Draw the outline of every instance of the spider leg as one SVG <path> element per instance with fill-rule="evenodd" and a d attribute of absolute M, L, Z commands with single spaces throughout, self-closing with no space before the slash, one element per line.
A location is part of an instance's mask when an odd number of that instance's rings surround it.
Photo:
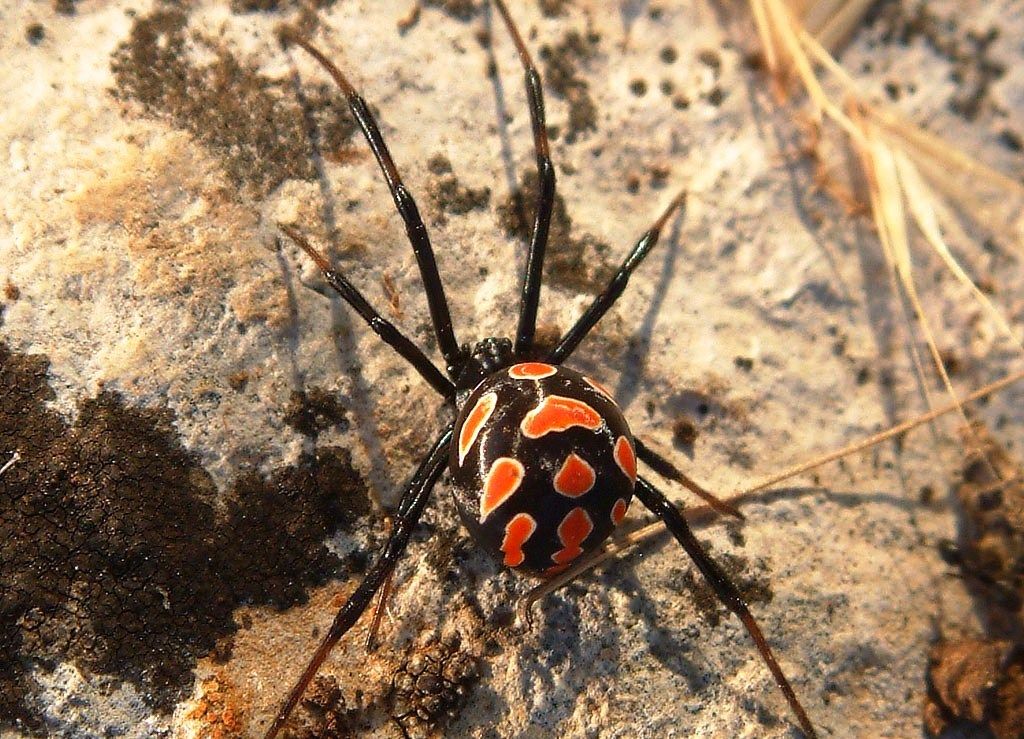
<path fill-rule="evenodd" d="M 544 258 L 555 195 L 555 171 L 550 155 L 544 108 L 541 78 L 514 22 L 502 0 L 492 0 L 502 18 L 515 45 L 524 73 L 529 106 L 538 174 L 538 190 L 535 218 L 521 293 L 521 303 L 514 349 L 516 357 L 526 357 L 532 349 L 541 287 Z"/>
<path fill-rule="evenodd" d="M 645 463 L 653 470 L 664 478 L 679 483 L 709 504 L 712 508 L 721 513 L 732 516 L 743 521 L 746 517 L 733 505 L 709 492 L 676 467 L 673 463 L 650 448 L 640 439 L 634 438 L 638 458 Z"/>
<path fill-rule="evenodd" d="M 642 236 L 622 264 L 602 293 L 597 296 L 585 312 L 561 339 L 556 347 L 547 358 L 548 363 L 561 364 L 568 358 L 593 327 L 614 304 L 624 291 L 631 275 L 657 243 L 662 229 L 674 212 L 686 201 L 686 190 L 677 195 L 658 219 Z"/>
<path fill-rule="evenodd" d="M 295 242 L 310 256 L 320 269 L 324 277 L 331 286 L 365 321 L 380 338 L 411 364 L 430 385 L 449 401 L 455 401 L 455 387 L 418 347 L 389 321 L 379 314 L 343 274 L 333 268 L 324 255 L 312 246 L 306 238 L 295 229 L 285 224 L 278 224 L 282 231 Z"/>
<path fill-rule="evenodd" d="M 357 588 L 337 613 L 329 630 L 281 707 L 264 738 L 273 739 L 284 725 L 311 681 L 337 642 L 357 621 L 371 603 L 375 594 L 393 570 L 409 542 L 413 530 L 420 518 L 434 485 L 442 474 L 447 461 L 454 426 L 450 423 L 434 444 L 406 487 L 394 519 L 394 527 L 381 553 Z"/>
<path fill-rule="evenodd" d="M 693 533 L 686 520 L 679 511 L 661 492 L 641 476 L 637 481 L 635 491 L 637 498 L 661 520 L 686 551 L 705 579 L 715 592 L 719 600 L 738 616 L 754 641 L 761 656 L 786 698 L 805 736 L 815 739 L 817 735 L 807 715 L 772 652 L 761 630 L 736 587 L 722 570 L 709 556 Z"/>
<path fill-rule="evenodd" d="M 333 78 L 342 92 L 380 167 L 399 213 L 405 225 L 407 235 L 418 263 L 438 344 L 450 375 L 455 376 L 463 356 L 453 331 L 451 316 L 427 231 L 412 195 L 405 186 L 376 122 L 367 104 L 337 67 L 309 42 L 286 29 L 280 34 L 283 41 L 297 44 L 314 58 Z"/>

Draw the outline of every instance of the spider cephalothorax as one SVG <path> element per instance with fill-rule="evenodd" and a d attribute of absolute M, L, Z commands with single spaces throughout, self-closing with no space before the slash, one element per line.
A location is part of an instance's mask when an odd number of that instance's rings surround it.
<path fill-rule="evenodd" d="M 455 409 L 456 419 L 441 431 L 404 490 L 387 543 L 335 619 L 267 731 L 268 739 L 277 734 L 334 645 L 360 618 L 394 570 L 427 503 L 432 490 L 446 468 L 450 469 L 459 513 L 476 540 L 510 567 L 542 575 L 551 575 L 603 541 L 623 517 L 634 495 L 666 524 L 723 603 L 740 618 L 807 736 L 814 736 L 813 727 L 738 590 L 704 550 L 679 510 L 637 470 L 638 460 L 665 478 L 681 483 L 723 512 L 739 516 L 737 510 L 712 496 L 632 435 L 618 405 L 598 383 L 562 365 L 623 292 L 632 273 L 656 244 L 663 227 L 685 198 L 680 193 L 638 241 L 606 287 L 551 351 L 538 360 L 534 339 L 544 260 L 555 195 L 555 171 L 550 156 L 540 78 L 523 41 L 502 0 L 492 0 L 514 42 L 524 70 L 539 180 L 535 218 L 522 286 L 519 319 L 514 341 L 490 337 L 471 347 L 457 343 L 444 290 L 426 228 L 412 196 L 402 180 L 368 105 L 338 68 L 308 41 L 287 31 L 281 37 L 305 49 L 336 80 L 383 173 L 417 260 L 444 368 L 443 372 L 414 342 L 380 314 L 344 276 L 294 228 L 282 224 L 281 228 L 312 257 L 329 283 L 351 307 Z"/>
<path fill-rule="evenodd" d="M 451 478 L 459 515 L 475 540 L 509 567 L 544 576 L 562 571 L 577 557 L 602 543 L 626 515 L 636 479 L 636 462 L 632 436 L 624 416 L 610 394 L 595 381 L 566 367 L 527 361 L 499 370 L 485 379 L 470 393 L 456 420 L 450 455 Z"/>

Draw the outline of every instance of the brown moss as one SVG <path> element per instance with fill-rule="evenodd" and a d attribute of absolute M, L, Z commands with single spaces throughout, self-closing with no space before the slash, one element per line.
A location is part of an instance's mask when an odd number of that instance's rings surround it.
<path fill-rule="evenodd" d="M 930 648 L 928 665 L 928 689 L 924 711 L 925 729 L 929 736 L 988 736 L 997 739 L 1018 739 L 1024 723 L 1024 645 L 1009 642 L 967 638 L 940 642 Z"/>

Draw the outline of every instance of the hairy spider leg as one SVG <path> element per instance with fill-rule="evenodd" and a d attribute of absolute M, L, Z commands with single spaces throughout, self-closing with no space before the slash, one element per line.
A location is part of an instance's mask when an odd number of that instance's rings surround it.
<path fill-rule="evenodd" d="M 360 584 L 338 611 L 330 628 L 285 701 L 265 735 L 265 739 L 273 739 L 284 725 L 311 681 L 340 638 L 354 626 L 373 600 L 375 594 L 392 572 L 406 548 L 434 487 L 446 467 L 454 424 L 449 423 L 422 462 L 403 492 L 401 502 L 394 518 L 394 527 L 378 557 Z"/>
<path fill-rule="evenodd" d="M 558 344 L 545 360 L 552 364 L 563 364 L 596 324 L 614 304 L 623 293 L 633 272 L 640 264 L 658 242 L 662 229 L 674 212 L 685 203 L 687 193 L 684 189 L 672 201 L 662 214 L 640 238 L 603 291 L 594 300 L 584 313 L 560 340 Z"/>
<path fill-rule="evenodd" d="M 638 477 L 635 492 L 638 499 L 661 520 L 686 551 L 716 595 L 741 621 L 754 641 L 760 654 L 797 718 L 803 732 L 811 739 L 815 739 L 817 735 L 807 715 L 772 652 L 760 628 L 738 590 L 721 569 L 709 556 L 677 508 L 655 487 L 643 477 Z"/>
<path fill-rule="evenodd" d="M 539 181 L 534 224 L 530 242 L 528 257 L 522 285 L 520 311 L 514 346 L 515 357 L 527 358 L 532 351 L 542 279 L 543 265 L 555 195 L 555 170 L 551 159 L 545 117 L 541 78 L 515 24 L 502 0 L 493 0 L 516 47 L 519 59 L 524 70 Z"/>
<path fill-rule="evenodd" d="M 634 437 L 634 441 L 637 457 L 658 474 L 666 479 L 679 483 L 709 504 L 715 510 L 723 514 L 733 516 L 740 520 L 745 520 L 745 516 L 733 504 L 718 497 L 708 491 L 680 470 L 669 460 L 653 450 L 638 438 Z"/>
<path fill-rule="evenodd" d="M 308 254 L 320 269 L 325 279 L 331 286 L 365 321 L 380 338 L 413 366 L 426 381 L 446 399 L 453 402 L 455 397 L 455 386 L 408 337 L 403 334 L 390 322 L 381 315 L 349 281 L 343 274 L 333 267 L 323 254 L 313 247 L 305 237 L 295 229 L 285 224 L 279 224 L 279 228 Z"/>
<path fill-rule="evenodd" d="M 444 358 L 449 376 L 455 377 L 462 363 L 462 355 L 453 330 L 450 312 L 428 233 L 413 197 L 402 180 L 377 124 L 367 104 L 337 67 L 322 53 L 306 40 L 287 29 L 281 32 L 281 41 L 295 43 L 311 55 L 333 78 L 342 92 L 355 119 L 375 156 L 405 227 L 407 235 L 418 263 L 439 348 Z"/>

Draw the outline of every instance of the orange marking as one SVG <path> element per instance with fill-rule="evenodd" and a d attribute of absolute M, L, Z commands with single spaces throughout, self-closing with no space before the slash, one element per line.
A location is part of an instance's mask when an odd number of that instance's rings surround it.
<path fill-rule="evenodd" d="M 612 394 L 604 385 L 587 376 L 583 376 L 584 381 L 600 393 L 605 396 L 610 400 L 614 401 Z"/>
<path fill-rule="evenodd" d="M 557 529 L 558 536 L 563 546 L 561 550 L 552 555 L 552 560 L 558 564 L 566 564 L 581 554 L 583 550 L 580 546 L 593 530 L 593 526 L 590 516 L 583 508 L 577 507 L 568 513 Z"/>
<path fill-rule="evenodd" d="M 482 396 L 466 417 L 459 434 L 459 464 L 461 465 L 469 450 L 477 439 L 481 431 L 493 412 L 497 402 L 497 394 L 492 392 Z"/>
<path fill-rule="evenodd" d="M 529 438 L 536 439 L 552 432 L 562 432 L 574 426 L 579 426 L 593 431 L 599 429 L 603 422 L 599 413 L 585 402 L 562 396 L 552 395 L 546 397 L 537 407 L 526 414 L 520 426 L 522 433 Z"/>
<path fill-rule="evenodd" d="M 500 457 L 491 466 L 484 483 L 484 490 L 481 500 L 479 521 L 483 523 L 490 514 L 513 495 L 519 487 L 525 474 L 525 470 L 522 464 L 513 458 Z"/>
<path fill-rule="evenodd" d="M 586 493 L 593 488 L 596 480 L 596 474 L 592 466 L 579 456 L 574 453 L 570 453 L 560 469 L 554 476 L 554 487 L 557 492 L 571 498 L 576 498 Z"/>
<path fill-rule="evenodd" d="M 611 519 L 614 525 L 618 526 L 624 518 L 628 509 L 628 504 L 625 500 L 620 498 L 614 504 L 611 514 Z"/>
<path fill-rule="evenodd" d="M 554 565 L 544 570 L 541 576 L 544 577 L 551 577 L 560 573 L 564 571 L 568 568 L 570 563 L 566 563 L 564 564 Z"/>
<path fill-rule="evenodd" d="M 537 362 L 527 362 L 514 365 L 508 369 L 509 376 L 515 379 L 531 379 L 536 380 L 545 378 L 554 375 L 557 371 L 556 367 L 545 363 Z"/>
<path fill-rule="evenodd" d="M 505 529 L 505 535 L 500 550 L 505 553 L 504 564 L 509 567 L 516 567 L 523 563 L 525 556 L 522 550 L 523 544 L 530 538 L 537 528 L 536 521 L 529 514 L 519 513 L 509 521 Z"/>
<path fill-rule="evenodd" d="M 617 464 L 631 481 L 635 482 L 637 474 L 636 458 L 630 441 L 624 436 L 621 436 L 616 440 L 613 455 Z"/>

